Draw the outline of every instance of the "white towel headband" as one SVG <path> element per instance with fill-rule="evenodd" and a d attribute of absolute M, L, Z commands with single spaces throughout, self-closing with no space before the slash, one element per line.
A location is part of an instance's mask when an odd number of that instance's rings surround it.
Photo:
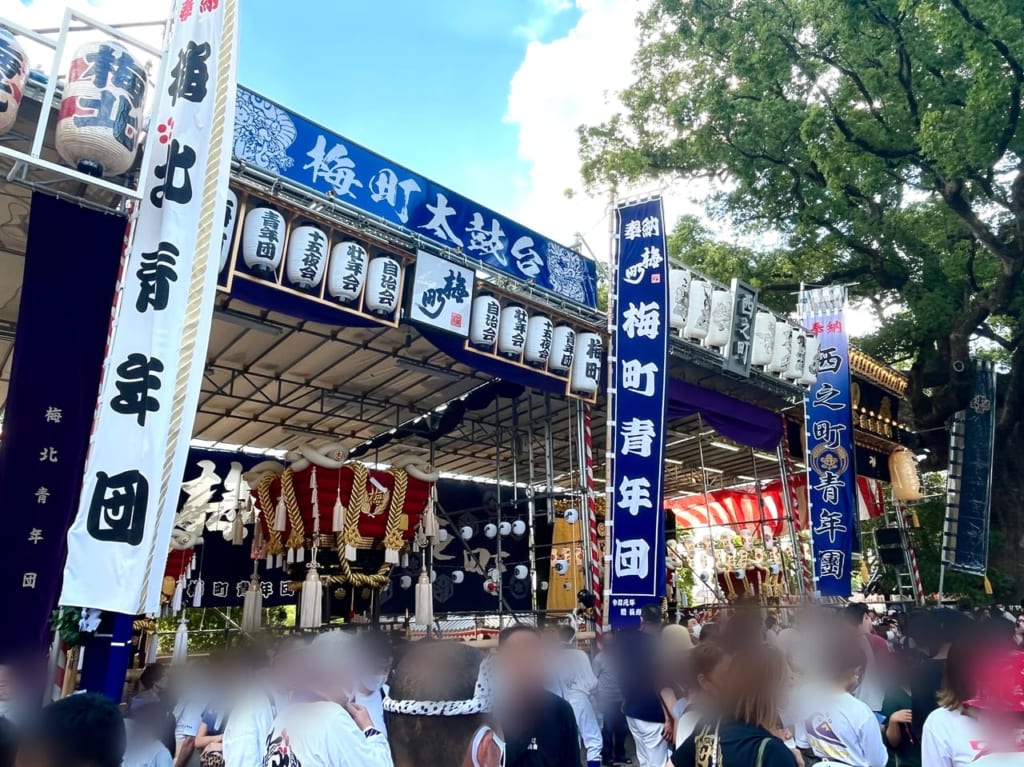
<path fill-rule="evenodd" d="M 492 674 L 490 659 L 485 659 L 481 664 L 476 683 L 473 697 L 468 700 L 440 701 L 396 700 L 387 695 L 384 700 L 383 706 L 385 711 L 391 713 L 418 716 L 461 716 L 488 713 L 493 710 L 491 678 Z"/>

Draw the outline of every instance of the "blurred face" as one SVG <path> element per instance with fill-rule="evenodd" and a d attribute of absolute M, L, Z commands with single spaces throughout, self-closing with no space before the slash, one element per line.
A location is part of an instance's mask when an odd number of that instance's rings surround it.
<path fill-rule="evenodd" d="M 701 691 L 704 695 L 713 700 L 717 700 L 722 694 L 728 684 L 730 659 L 725 657 L 709 674 L 702 674 L 698 676 L 698 682 Z"/>
<path fill-rule="evenodd" d="M 520 631 L 510 635 L 500 650 L 498 658 L 502 686 L 515 696 L 537 693 L 543 690 L 547 681 L 546 671 L 550 666 L 549 662 L 550 646 L 543 638 L 528 631 Z"/>
<path fill-rule="evenodd" d="M 21 746 L 18 751 L 15 760 L 14 767 L 61 767 L 59 760 L 51 751 L 41 744 L 33 743 L 26 743 Z"/>

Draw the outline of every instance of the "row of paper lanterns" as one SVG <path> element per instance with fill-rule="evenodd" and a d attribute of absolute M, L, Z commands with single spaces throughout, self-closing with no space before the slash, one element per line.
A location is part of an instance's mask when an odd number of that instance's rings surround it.
<path fill-rule="evenodd" d="M 249 209 L 244 218 L 239 252 L 241 260 L 247 271 L 274 282 L 283 260 L 285 278 L 291 286 L 304 291 L 318 291 L 326 277 L 325 296 L 345 305 L 356 305 L 363 297 L 363 306 L 370 313 L 384 317 L 392 317 L 397 309 L 403 272 L 401 262 L 392 256 L 380 254 L 370 257 L 365 247 L 356 241 L 344 239 L 331 245 L 329 234 L 314 223 L 304 221 L 289 229 L 283 215 L 273 208 L 261 205 Z M 238 202 L 235 193 L 229 189 L 219 270 L 224 270 L 230 256 Z"/>
<path fill-rule="evenodd" d="M 685 269 L 671 269 L 670 274 L 670 326 L 678 330 L 683 338 L 717 349 L 727 349 L 732 337 L 733 313 L 735 297 L 731 290 L 716 287 Z M 812 385 L 817 379 L 818 340 L 814 335 L 778 318 L 769 311 L 758 310 L 754 319 L 751 364 L 803 385 Z"/>
<path fill-rule="evenodd" d="M 497 298 L 489 294 L 481 294 L 474 299 L 470 317 L 469 339 L 472 346 L 481 350 L 495 352 L 502 357 L 523 362 L 529 366 L 569 378 L 572 393 L 592 395 L 598 391 L 603 340 L 599 334 L 587 332 L 578 333 L 567 325 L 556 325 L 545 315 L 538 313 L 532 315 L 521 305 L 513 302 L 503 306 Z"/>

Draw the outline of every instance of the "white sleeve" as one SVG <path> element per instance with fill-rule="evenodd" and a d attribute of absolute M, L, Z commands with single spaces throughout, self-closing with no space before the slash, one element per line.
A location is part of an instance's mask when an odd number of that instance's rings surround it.
<path fill-rule="evenodd" d="M 598 680 L 592 668 L 589 657 L 583 651 L 579 651 L 579 659 L 580 673 L 579 680 L 582 687 L 589 695 L 598 689 Z"/>
<path fill-rule="evenodd" d="M 862 747 L 869 767 L 886 767 L 889 759 L 889 755 L 882 737 L 881 725 L 872 711 L 869 719 L 866 718 L 861 728 Z"/>
<path fill-rule="evenodd" d="M 325 763 L 342 767 L 394 767 L 388 740 L 381 733 L 367 738 L 360 730 L 346 711 L 340 707 L 333 726 L 327 721 L 322 731 L 325 735 Z"/>
<path fill-rule="evenodd" d="M 257 732 L 255 712 L 250 705 L 235 711 L 233 716 L 229 717 L 223 735 L 222 748 L 225 767 L 252 767 L 263 763 L 266 733 Z"/>
<path fill-rule="evenodd" d="M 933 714 L 938 713 L 941 709 L 929 716 L 924 725 L 923 730 L 921 747 L 922 759 L 922 767 L 953 767 L 949 746 L 946 737 L 946 733 L 941 724 Z"/>
<path fill-rule="evenodd" d="M 166 748 L 159 748 L 152 763 L 152 767 L 174 767 L 174 759 Z"/>

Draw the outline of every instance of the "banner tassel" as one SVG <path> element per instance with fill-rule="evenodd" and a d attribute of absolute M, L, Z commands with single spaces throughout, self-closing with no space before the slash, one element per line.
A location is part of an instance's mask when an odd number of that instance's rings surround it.
<path fill-rule="evenodd" d="M 283 491 L 275 508 L 275 515 L 273 525 L 273 529 L 279 532 L 283 532 L 287 530 L 287 511 L 285 505 Z"/>
<path fill-rule="evenodd" d="M 323 587 L 316 565 L 309 567 L 302 589 L 300 608 L 300 628 L 309 629 L 319 628 L 322 622 L 322 605 Z"/>
<path fill-rule="evenodd" d="M 180 620 L 176 631 L 172 657 L 172 665 L 176 665 L 184 663 L 187 659 L 188 653 L 188 627 L 184 613 Z"/>
<path fill-rule="evenodd" d="M 243 612 L 241 624 L 242 630 L 249 633 L 256 633 L 261 629 L 262 615 L 262 594 L 259 577 L 255 572 L 250 579 L 248 588 L 243 601 Z"/>
<path fill-rule="evenodd" d="M 180 575 L 177 580 L 172 601 L 172 612 L 175 614 L 179 613 L 182 609 L 184 593 L 184 575 Z"/>
<path fill-rule="evenodd" d="M 147 634 L 146 645 L 146 655 L 145 660 L 147 666 L 157 662 L 159 649 L 159 638 L 155 630 Z"/>
<path fill-rule="evenodd" d="M 192 607 L 196 608 L 201 607 L 202 600 L 204 593 L 204 581 L 200 579 L 196 581 L 192 601 Z"/>
<path fill-rule="evenodd" d="M 419 578 L 415 590 L 415 623 L 429 626 L 433 624 L 433 588 L 428 574 L 424 565 Z"/>
<path fill-rule="evenodd" d="M 236 510 L 231 530 L 231 545 L 240 546 L 244 544 L 245 536 L 245 530 L 243 522 L 243 514 L 241 510 Z"/>
<path fill-rule="evenodd" d="M 990 596 L 994 594 L 992 585 L 988 577 L 984 575 L 984 588 L 985 594 Z"/>

